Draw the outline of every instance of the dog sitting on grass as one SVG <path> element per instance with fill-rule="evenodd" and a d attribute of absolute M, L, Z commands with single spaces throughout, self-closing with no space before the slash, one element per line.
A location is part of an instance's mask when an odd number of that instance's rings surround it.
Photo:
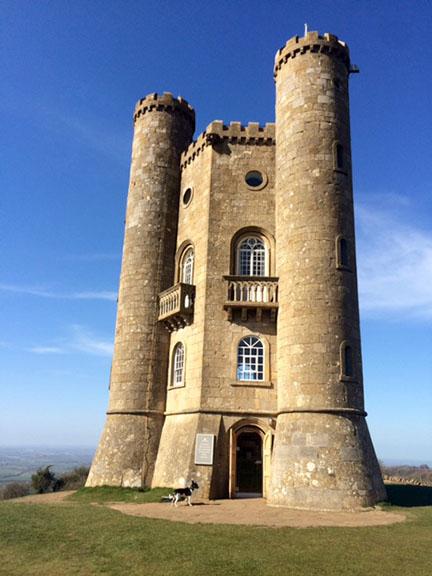
<path fill-rule="evenodd" d="M 194 490 L 198 489 L 199 485 L 192 479 L 191 486 L 184 488 L 179 488 L 175 489 L 173 494 L 170 494 L 171 500 L 173 505 L 177 507 L 177 503 L 182 499 L 186 499 L 187 505 L 192 506 L 191 498 Z"/>

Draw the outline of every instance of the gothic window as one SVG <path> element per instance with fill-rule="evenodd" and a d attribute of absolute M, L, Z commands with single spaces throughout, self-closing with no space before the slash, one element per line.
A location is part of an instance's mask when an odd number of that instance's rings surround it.
<path fill-rule="evenodd" d="M 248 237 L 240 240 L 237 250 L 237 262 L 236 271 L 238 275 L 251 276 L 266 276 L 268 273 L 268 250 L 262 238 L 256 237 Z"/>
<path fill-rule="evenodd" d="M 192 247 L 189 247 L 184 253 L 181 262 L 181 282 L 187 284 L 193 284 L 193 279 L 194 257 L 194 252 Z"/>
<path fill-rule="evenodd" d="M 173 355 L 172 376 L 172 387 L 184 386 L 184 378 L 185 356 L 184 347 L 182 343 L 177 343 L 174 349 Z"/>
<path fill-rule="evenodd" d="M 262 341 L 256 336 L 249 336 L 242 339 L 238 345 L 237 358 L 237 380 L 242 381 L 264 381 L 264 346 Z"/>

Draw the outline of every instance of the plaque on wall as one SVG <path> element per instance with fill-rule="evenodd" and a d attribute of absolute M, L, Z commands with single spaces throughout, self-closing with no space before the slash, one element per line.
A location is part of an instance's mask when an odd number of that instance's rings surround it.
<path fill-rule="evenodd" d="M 195 464 L 206 465 L 213 465 L 213 461 L 214 447 L 215 436 L 211 434 L 196 434 L 195 453 Z"/>

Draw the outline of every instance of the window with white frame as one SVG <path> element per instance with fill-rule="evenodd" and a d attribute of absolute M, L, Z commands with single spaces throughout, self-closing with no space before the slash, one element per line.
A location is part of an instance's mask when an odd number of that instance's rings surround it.
<path fill-rule="evenodd" d="M 238 275 L 253 276 L 266 276 L 268 273 L 268 250 L 262 238 L 256 237 L 248 237 L 240 240 L 237 250 L 237 262 L 236 271 Z"/>
<path fill-rule="evenodd" d="M 185 252 L 182 259 L 181 272 L 181 282 L 187 284 L 193 284 L 193 279 L 194 257 L 194 252 L 192 247 L 189 247 Z"/>
<path fill-rule="evenodd" d="M 184 378 L 185 356 L 184 347 L 182 343 L 177 343 L 174 349 L 173 355 L 172 376 L 172 387 L 180 386 L 184 386 Z"/>
<path fill-rule="evenodd" d="M 264 346 L 262 341 L 256 336 L 249 336 L 244 338 L 239 342 L 237 354 L 237 380 L 242 381 L 264 381 Z"/>

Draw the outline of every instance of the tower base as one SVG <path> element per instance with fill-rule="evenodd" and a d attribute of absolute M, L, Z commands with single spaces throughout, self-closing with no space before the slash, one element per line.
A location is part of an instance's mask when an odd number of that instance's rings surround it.
<path fill-rule="evenodd" d="M 92 487 L 106 485 L 128 487 L 143 487 L 151 485 L 153 473 L 163 421 L 163 415 L 108 414 L 104 430 L 95 455 L 86 484 L 87 487 Z"/>
<path fill-rule="evenodd" d="M 277 421 L 275 442 L 272 461 L 272 476 L 268 503 L 272 505 L 308 509 L 335 510 L 346 510 L 372 506 L 378 502 L 386 499 L 386 493 L 378 463 L 364 416 L 342 413 L 302 412 L 280 414 Z"/>
<path fill-rule="evenodd" d="M 165 487 L 174 488 L 189 485 L 193 478 L 199 484 L 198 497 L 203 498 L 210 498 L 221 497 L 221 482 L 227 474 L 227 470 L 223 470 L 225 460 L 219 452 L 223 446 L 222 420 L 220 415 L 211 415 L 199 413 L 192 414 L 179 414 L 166 416 L 159 447 L 152 484 L 153 487 Z M 213 435 L 217 452 L 213 454 L 213 465 L 195 464 L 195 446 L 197 433 L 203 433 Z"/>

